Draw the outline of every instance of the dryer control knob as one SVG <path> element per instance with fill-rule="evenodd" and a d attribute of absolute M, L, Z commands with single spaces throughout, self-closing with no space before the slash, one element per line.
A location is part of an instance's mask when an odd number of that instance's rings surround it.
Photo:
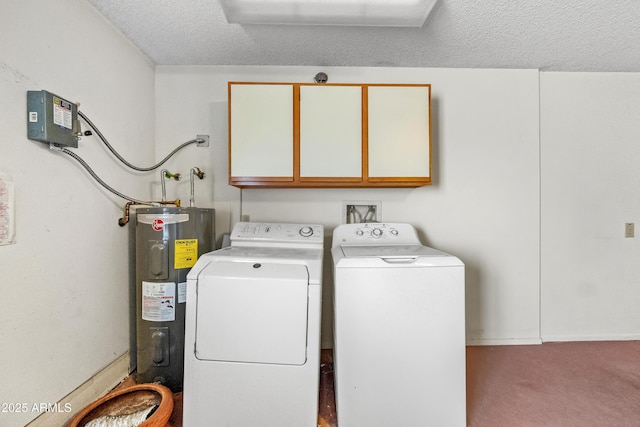
<path fill-rule="evenodd" d="M 356 235 L 361 236 L 364 234 L 363 230 L 359 229 L 356 231 Z"/>
<path fill-rule="evenodd" d="M 312 227 L 306 226 L 299 230 L 299 234 L 304 237 L 309 237 L 313 235 L 313 231 Z"/>
<path fill-rule="evenodd" d="M 378 237 L 382 236 L 383 232 L 382 230 L 378 228 L 374 228 L 371 233 L 373 237 Z"/>

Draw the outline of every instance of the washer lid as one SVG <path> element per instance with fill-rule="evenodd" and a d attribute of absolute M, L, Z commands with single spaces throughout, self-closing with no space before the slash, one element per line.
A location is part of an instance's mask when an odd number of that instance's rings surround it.
<path fill-rule="evenodd" d="M 332 250 L 333 259 L 336 267 L 367 268 L 391 267 L 396 268 L 463 266 L 463 263 L 456 257 L 438 250 L 426 246 L 409 244 L 407 245 L 361 245 L 341 246 L 337 247 Z"/>
<path fill-rule="evenodd" d="M 448 256 L 445 253 L 432 248 L 421 245 L 355 245 L 351 246 L 340 246 L 345 257 L 369 257 L 392 258 L 423 257 L 428 256 Z"/>

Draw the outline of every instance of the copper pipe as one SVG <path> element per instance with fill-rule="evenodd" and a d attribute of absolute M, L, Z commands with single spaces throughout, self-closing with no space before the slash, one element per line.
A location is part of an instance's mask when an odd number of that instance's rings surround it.
<path fill-rule="evenodd" d="M 118 220 L 118 225 L 122 227 L 128 223 L 130 218 L 130 207 L 133 205 L 147 206 L 162 205 L 175 205 L 176 207 L 180 207 L 181 203 L 180 199 L 176 199 L 175 201 L 150 201 L 147 203 L 142 204 L 140 203 L 130 201 L 125 204 L 124 213 L 124 217 Z"/>

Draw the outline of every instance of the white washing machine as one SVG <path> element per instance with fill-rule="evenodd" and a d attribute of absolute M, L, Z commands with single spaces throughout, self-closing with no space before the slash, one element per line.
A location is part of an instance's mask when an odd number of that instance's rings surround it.
<path fill-rule="evenodd" d="M 414 228 L 410 224 L 371 223 L 341 225 L 334 230 L 332 248 L 334 268 L 334 339 L 335 386 L 338 426 L 343 427 L 413 427 L 420 426 L 451 427 L 466 426 L 465 300 L 464 265 L 458 258 L 422 245 Z"/>
<path fill-rule="evenodd" d="M 317 427 L 318 412 L 322 262 L 323 254 L 323 227 L 319 225 L 250 223 L 242 222 L 235 226 L 230 236 L 231 246 L 201 256 L 187 276 L 187 295 L 185 329 L 185 361 L 183 407 L 183 426 L 188 427 L 264 427 Z"/>

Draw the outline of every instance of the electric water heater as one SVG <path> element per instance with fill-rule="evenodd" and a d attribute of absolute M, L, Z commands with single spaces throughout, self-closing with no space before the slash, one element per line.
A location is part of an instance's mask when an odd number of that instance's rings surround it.
<path fill-rule="evenodd" d="M 200 255 L 215 250 L 215 210 L 191 207 L 155 207 L 136 209 L 136 345 L 137 371 L 139 382 L 159 382 L 175 392 L 183 390 L 185 312 L 186 298 L 186 276 Z"/>

